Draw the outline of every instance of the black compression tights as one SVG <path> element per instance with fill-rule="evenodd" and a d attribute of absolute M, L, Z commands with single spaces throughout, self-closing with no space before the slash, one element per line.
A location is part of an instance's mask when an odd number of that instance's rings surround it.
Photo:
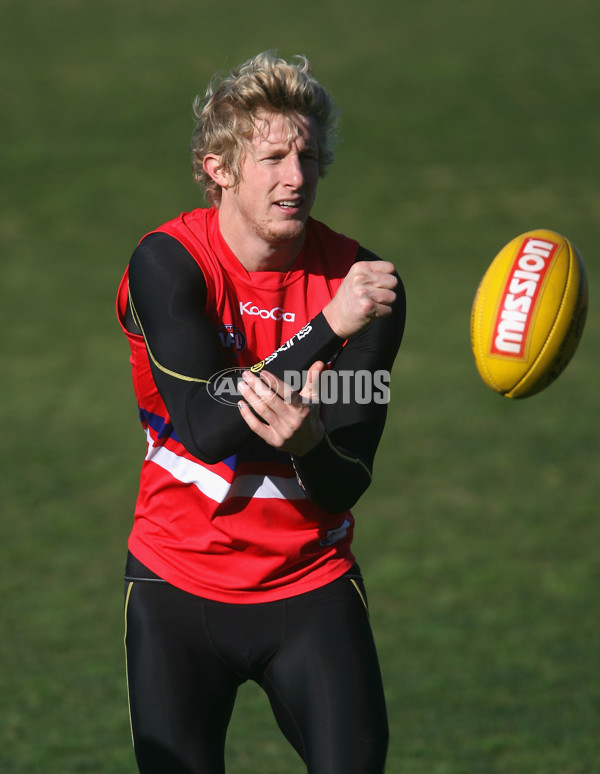
<path fill-rule="evenodd" d="M 387 719 L 378 661 L 364 602 L 364 590 L 358 573 L 350 573 L 324 588 L 282 601 L 248 605 L 231 605 L 204 600 L 159 581 L 126 578 L 126 645 L 131 718 L 136 757 L 140 774 L 223 774 L 225 738 L 238 686 L 250 678 L 260 684 L 267 694 L 281 730 L 306 763 L 308 774 L 381 774 L 384 768 L 388 737 Z"/>

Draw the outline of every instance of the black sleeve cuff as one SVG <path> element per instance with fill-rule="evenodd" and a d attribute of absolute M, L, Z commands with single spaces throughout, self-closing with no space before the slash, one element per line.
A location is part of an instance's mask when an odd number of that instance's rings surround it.
<path fill-rule="evenodd" d="M 317 315 L 293 336 L 267 357 L 252 367 L 253 372 L 258 372 L 264 369 L 269 371 L 279 378 L 284 378 L 285 370 L 306 370 L 315 362 L 320 360 L 326 363 L 335 356 L 345 341 L 334 333 L 322 312 Z"/>

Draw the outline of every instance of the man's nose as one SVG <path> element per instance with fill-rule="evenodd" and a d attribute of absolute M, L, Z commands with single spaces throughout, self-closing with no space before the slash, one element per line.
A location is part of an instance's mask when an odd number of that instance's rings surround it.
<path fill-rule="evenodd" d="M 300 188 L 304 181 L 304 173 L 301 161 L 299 156 L 295 154 L 290 154 L 286 160 L 285 169 L 285 184 L 296 188 Z"/>

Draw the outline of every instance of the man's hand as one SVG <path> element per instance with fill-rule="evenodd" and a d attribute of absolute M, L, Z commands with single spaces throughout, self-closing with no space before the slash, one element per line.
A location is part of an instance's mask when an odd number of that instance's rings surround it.
<path fill-rule="evenodd" d="M 391 262 L 377 260 L 375 261 L 360 261 L 353 264 L 337 291 L 334 297 L 323 309 L 323 313 L 332 330 L 341 338 L 346 339 L 368 326 L 373 319 L 391 314 L 391 307 L 396 299 L 395 289 L 399 280 L 394 274 L 395 268 Z"/>
<path fill-rule="evenodd" d="M 249 371 L 243 371 L 239 389 L 244 399 L 238 403 L 241 415 L 251 429 L 272 447 L 301 456 L 307 453 L 319 443 L 325 434 L 325 429 L 319 414 L 319 383 L 320 375 L 325 367 L 323 362 L 317 361 L 309 369 L 305 385 L 300 392 L 294 391 L 288 384 L 267 371 L 262 371 L 259 376 Z"/>

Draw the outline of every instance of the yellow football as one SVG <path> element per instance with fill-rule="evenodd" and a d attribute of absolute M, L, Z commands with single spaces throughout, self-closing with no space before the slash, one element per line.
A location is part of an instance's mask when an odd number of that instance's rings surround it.
<path fill-rule="evenodd" d="M 568 239 L 551 230 L 536 229 L 514 238 L 497 255 L 481 280 L 472 306 L 470 327 L 471 343 L 477 369 L 486 385 L 508 398 L 525 398 L 543 390 L 561 374 L 573 356 L 583 332 L 587 310 L 588 297 L 587 278 L 582 260 L 577 250 Z"/>

